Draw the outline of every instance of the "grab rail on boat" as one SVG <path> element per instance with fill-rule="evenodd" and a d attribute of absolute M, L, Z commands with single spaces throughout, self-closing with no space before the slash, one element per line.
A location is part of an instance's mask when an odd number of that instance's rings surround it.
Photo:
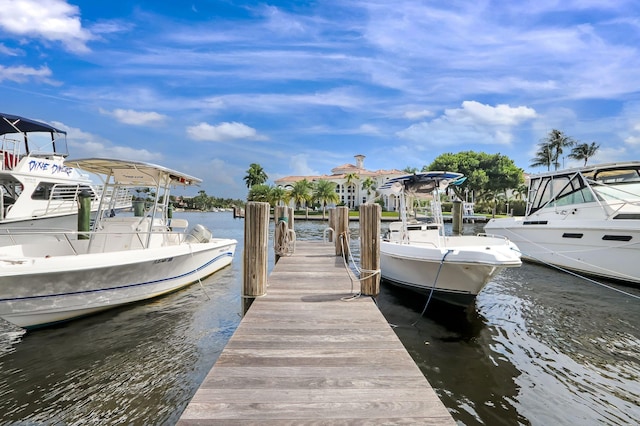
<path fill-rule="evenodd" d="M 485 233 L 484 232 L 482 233 L 478 233 L 477 236 L 482 237 L 494 238 L 506 240 L 509 240 L 509 238 L 505 236 L 501 235 Z"/>
<path fill-rule="evenodd" d="M 154 226 L 153 230 L 139 231 L 125 231 L 105 232 L 104 230 L 94 231 L 75 231 L 64 229 L 43 230 L 28 228 L 8 228 L 0 229 L 0 241 L 6 237 L 11 244 L 4 244 L 5 248 L 12 245 L 21 245 L 38 242 L 40 237 L 47 236 L 51 237 L 54 242 L 66 241 L 74 255 L 78 255 L 78 243 L 82 241 L 92 242 L 97 235 L 106 236 L 125 236 L 129 235 L 133 238 L 137 237 L 142 242 L 148 234 L 163 236 L 162 246 L 179 244 L 187 238 L 187 229 L 185 228 L 180 231 L 175 231 L 167 227 L 161 230 Z M 114 251 L 112 245 L 110 250 L 105 250 L 109 246 L 102 246 L 98 252 L 99 253 Z M 86 239 L 78 239 L 79 235 L 90 237 Z M 137 249 L 146 249 L 143 243 Z M 86 253 L 90 253 L 89 244 Z M 119 249 L 125 249 L 125 247 L 116 247 Z M 33 240 L 28 239 L 33 236 Z M 22 240 L 20 237 L 26 237 Z M 2 251 L 2 247 L 0 247 L 0 252 Z"/>

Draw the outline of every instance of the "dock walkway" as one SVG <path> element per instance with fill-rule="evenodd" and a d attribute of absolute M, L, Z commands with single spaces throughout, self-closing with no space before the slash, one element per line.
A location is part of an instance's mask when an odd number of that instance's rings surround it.
<path fill-rule="evenodd" d="M 352 293 L 352 284 L 341 257 L 336 257 L 333 244 L 298 241 L 294 256 L 280 258 L 269 277 L 267 295 L 256 299 L 179 420 L 178 425 L 213 424 L 239 425 L 328 424 L 396 424 L 455 425 L 454 420 L 418 368 L 370 297 L 362 297 L 345 301 Z M 353 286 L 356 293 L 360 288 L 357 281 Z"/>

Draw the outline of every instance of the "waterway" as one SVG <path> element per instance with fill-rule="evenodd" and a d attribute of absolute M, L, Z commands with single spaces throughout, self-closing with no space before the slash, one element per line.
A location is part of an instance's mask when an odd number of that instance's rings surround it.
<path fill-rule="evenodd" d="M 472 310 L 459 311 L 431 301 L 422 317 L 426 297 L 383 284 L 377 300 L 379 307 L 459 425 L 640 425 L 640 301 L 549 268 L 525 263 L 521 268 L 505 270 L 480 293 Z M 50 328 L 26 332 L 0 320 L 0 425 L 174 425 L 241 320 L 243 221 L 225 213 L 178 213 L 192 224 L 203 223 L 218 236 L 236 238 L 239 243 L 233 264 L 198 284 L 156 300 L 127 306 Z M 295 221 L 298 239 L 321 239 L 325 223 Z M 357 223 L 351 223 L 352 251 L 357 260 Z M 481 230 L 481 225 L 465 225 L 465 234 Z M 638 296 L 640 289 L 617 286 Z"/>

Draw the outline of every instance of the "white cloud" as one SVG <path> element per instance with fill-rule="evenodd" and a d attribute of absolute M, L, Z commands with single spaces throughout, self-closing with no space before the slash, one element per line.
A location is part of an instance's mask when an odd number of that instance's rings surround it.
<path fill-rule="evenodd" d="M 425 109 L 421 109 L 423 110 L 411 110 L 407 111 L 404 113 L 404 117 L 409 119 L 412 120 L 417 120 L 429 117 L 431 117 L 435 114 L 433 112 Z"/>
<path fill-rule="evenodd" d="M 109 141 L 90 133 L 77 128 L 70 127 L 61 122 L 52 122 L 51 124 L 57 128 L 67 132 L 67 140 L 71 158 L 96 157 L 94 156 L 128 159 L 135 159 L 141 161 L 160 161 L 163 157 L 161 153 L 155 152 L 151 152 L 145 149 L 137 149 L 127 146 L 115 145 Z"/>
<path fill-rule="evenodd" d="M 308 154 L 299 154 L 297 155 L 293 155 L 290 160 L 289 165 L 292 172 L 291 174 L 295 176 L 301 176 L 320 175 L 319 172 L 311 168 L 308 164 Z"/>
<path fill-rule="evenodd" d="M 8 6 L 5 1 L 0 16 L 0 28 L 9 33 L 25 37 L 40 38 L 49 41 L 61 42 L 70 52 L 84 53 L 89 51 L 85 43 L 93 38 L 90 32 L 82 27 L 79 9 L 76 5 L 71 5 L 62 0 L 13 0 Z"/>
<path fill-rule="evenodd" d="M 25 66 L 5 67 L 0 64 L 0 81 L 7 80 L 19 83 L 28 82 L 26 81 L 33 80 L 40 81 L 49 84 L 55 85 L 59 84 L 49 78 L 52 74 L 51 70 L 47 67 L 43 66 L 37 69 L 35 68 Z"/>
<path fill-rule="evenodd" d="M 449 109 L 445 110 L 445 115 L 449 121 L 461 124 L 472 124 L 499 126 L 512 126 L 517 125 L 526 120 L 532 119 L 536 117 L 536 113 L 534 109 L 522 106 L 512 107 L 504 104 L 500 104 L 495 107 L 474 101 L 463 101 L 462 108 L 456 109 Z"/>
<path fill-rule="evenodd" d="M 536 117 L 535 109 L 523 106 L 513 107 L 506 105 L 489 106 L 475 101 L 464 101 L 461 108 L 445 110 L 443 115 L 429 122 L 417 123 L 397 133 L 400 137 L 417 142 L 422 145 L 441 145 L 489 144 L 509 145 L 513 139 L 512 130 L 519 125 Z"/>
<path fill-rule="evenodd" d="M 13 49 L 6 46 L 2 43 L 0 43 L 0 54 L 8 56 L 18 56 L 23 53 L 23 52 L 17 49 Z"/>
<path fill-rule="evenodd" d="M 240 139 L 259 140 L 267 140 L 265 136 L 261 135 L 254 129 L 242 123 L 236 122 L 223 122 L 217 125 L 211 125 L 205 122 L 203 122 L 195 126 L 188 127 L 187 132 L 190 137 L 195 140 L 213 141 L 216 142 L 236 140 Z"/>
<path fill-rule="evenodd" d="M 106 115 L 112 116 L 122 123 L 133 125 L 144 125 L 163 122 L 169 117 L 155 112 L 146 112 L 121 109 L 116 109 L 112 111 L 107 111 L 100 108 L 100 112 Z"/>
<path fill-rule="evenodd" d="M 358 132 L 358 133 L 365 134 L 376 135 L 380 135 L 381 133 L 379 129 L 376 126 L 368 124 L 364 124 L 359 127 Z"/>

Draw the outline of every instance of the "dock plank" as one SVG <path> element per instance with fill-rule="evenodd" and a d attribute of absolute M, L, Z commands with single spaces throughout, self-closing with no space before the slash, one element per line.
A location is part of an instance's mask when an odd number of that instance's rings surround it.
<path fill-rule="evenodd" d="M 268 280 L 267 295 L 256 299 L 179 420 L 178 425 L 222 424 L 229 425 L 399 424 L 454 425 L 454 420 L 384 318 L 372 299 L 367 297 L 351 298 L 360 285 L 351 281 L 341 258 L 336 256 L 333 246 L 316 242 L 298 242 L 294 256 L 280 258 Z"/>

